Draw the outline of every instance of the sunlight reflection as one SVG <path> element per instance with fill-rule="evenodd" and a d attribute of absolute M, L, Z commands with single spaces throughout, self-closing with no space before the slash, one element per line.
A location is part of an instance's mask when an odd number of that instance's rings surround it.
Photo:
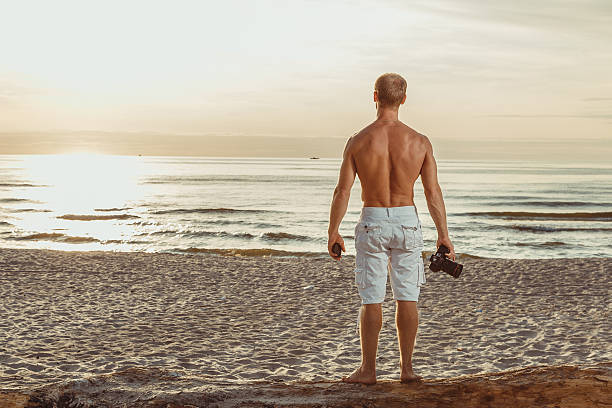
<path fill-rule="evenodd" d="M 138 201 L 143 194 L 138 183 L 143 167 L 141 158 L 137 157 L 80 153 L 71 154 L 24 157 L 23 163 L 25 175 L 32 184 L 46 187 L 27 190 L 29 200 L 41 203 L 37 208 L 51 210 L 48 212 L 28 213 L 24 211 L 15 223 L 20 229 L 27 231 L 55 231 L 71 238 L 60 237 L 53 246 L 57 249 L 71 245 L 61 241 L 67 239 L 82 239 L 82 249 L 93 249 L 99 247 L 103 241 L 115 241 L 116 249 L 128 249 L 119 241 L 131 239 L 132 229 L 124 225 L 113 217 L 126 216 L 133 203 Z M 101 218 L 88 221 L 71 219 L 71 216 Z M 96 237 L 91 239 L 87 242 L 87 237 Z"/>
<path fill-rule="evenodd" d="M 68 213 L 75 212 L 87 212 L 92 211 L 96 208 L 123 208 L 138 195 L 138 180 L 140 164 L 138 158 L 130 157 L 80 153 L 76 154 L 55 155 L 31 157 L 25 158 L 24 163 L 29 177 L 33 183 L 47 185 L 53 191 L 44 191 L 44 199 L 55 211 Z"/>

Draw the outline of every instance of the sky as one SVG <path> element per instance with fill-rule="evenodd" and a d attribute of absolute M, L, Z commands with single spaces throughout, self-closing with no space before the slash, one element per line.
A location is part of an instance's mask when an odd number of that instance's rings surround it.
<path fill-rule="evenodd" d="M 338 156 L 346 139 L 374 119 L 373 82 L 383 72 L 397 72 L 408 80 L 407 101 L 400 109 L 400 119 L 430 138 L 442 158 L 551 158 L 561 160 L 608 160 L 612 152 L 612 1 L 604 0 L 481 1 L 477 0 L 271 1 L 10 1 L 0 0 L 0 153 L 61 153 L 77 149 L 119 154 L 135 154 L 299 156 Z"/>

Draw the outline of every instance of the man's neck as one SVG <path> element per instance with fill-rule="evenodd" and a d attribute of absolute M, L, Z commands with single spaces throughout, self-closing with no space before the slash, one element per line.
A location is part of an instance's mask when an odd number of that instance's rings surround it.
<path fill-rule="evenodd" d="M 382 122 L 395 122 L 399 121 L 398 116 L 398 111 L 397 109 L 385 108 L 380 108 L 380 106 L 377 110 L 377 121 Z"/>

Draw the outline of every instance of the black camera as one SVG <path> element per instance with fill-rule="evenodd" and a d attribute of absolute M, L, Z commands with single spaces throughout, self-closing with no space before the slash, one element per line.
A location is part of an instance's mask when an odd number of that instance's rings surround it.
<path fill-rule="evenodd" d="M 446 246 L 442 245 L 438 248 L 436 253 L 431 255 L 429 269 L 436 272 L 441 270 L 455 278 L 459 277 L 463 269 L 463 265 L 457 263 L 445 257 L 445 254 L 450 253 L 450 250 Z"/>

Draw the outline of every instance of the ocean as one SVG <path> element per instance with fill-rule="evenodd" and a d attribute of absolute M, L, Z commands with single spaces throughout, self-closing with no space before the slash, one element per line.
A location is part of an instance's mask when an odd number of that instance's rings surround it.
<path fill-rule="evenodd" d="M 210 253 L 261 256 L 325 256 L 329 207 L 340 163 L 339 159 L 277 158 L 148 157 L 74 154 L 64 155 L 0 156 L 0 246 L 7 248 L 38 248 L 68 250 L 83 250 Z M 612 253 L 612 164 L 438 160 L 438 171 L 447 209 L 449 229 L 456 251 L 467 256 L 502 258 L 610 257 Z M 359 217 L 361 188 L 357 178 L 352 191 L 348 210 L 340 229 L 347 245 L 348 254 L 354 254 L 354 227 Z M 434 251 L 436 235 L 419 180 L 415 186 L 415 201 L 423 226 L 426 251 Z"/>

